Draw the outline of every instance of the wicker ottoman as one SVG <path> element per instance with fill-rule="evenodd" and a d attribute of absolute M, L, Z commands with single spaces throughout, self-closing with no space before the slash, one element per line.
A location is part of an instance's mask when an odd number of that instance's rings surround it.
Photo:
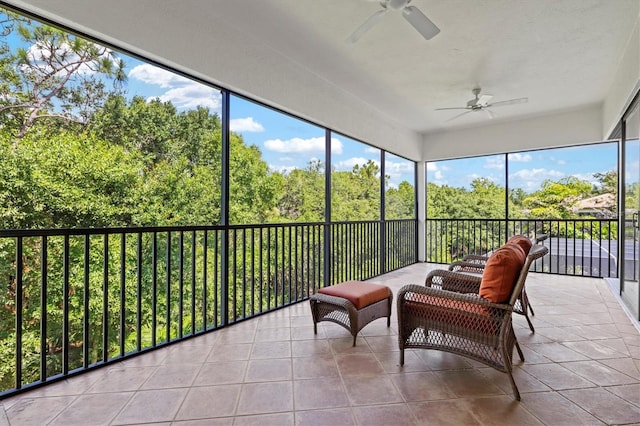
<path fill-rule="evenodd" d="M 317 293 L 310 297 L 310 303 L 314 325 L 314 333 L 317 334 L 317 323 L 323 321 L 330 321 L 345 327 L 353 336 L 353 346 L 355 346 L 357 333 L 367 324 L 379 318 L 387 317 L 387 326 L 390 326 L 391 309 L 393 296 L 391 290 L 386 286 L 358 281 L 348 281 L 337 285 L 319 289 Z"/>

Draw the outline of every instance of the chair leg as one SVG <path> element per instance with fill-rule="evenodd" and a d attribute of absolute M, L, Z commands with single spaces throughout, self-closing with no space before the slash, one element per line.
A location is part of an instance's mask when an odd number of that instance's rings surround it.
<path fill-rule="evenodd" d="M 521 399 L 519 391 L 515 382 L 511 371 L 508 371 L 507 373 L 509 377 L 511 384 L 514 396 L 517 401 L 520 401 Z"/>
<path fill-rule="evenodd" d="M 356 340 L 357 334 L 354 334 L 353 337 L 353 345 L 351 346 L 355 347 L 356 345 Z"/>
<path fill-rule="evenodd" d="M 524 315 L 528 323 L 529 327 L 531 331 L 531 332 L 535 333 L 535 329 L 528 315 L 526 314 Z"/>
<path fill-rule="evenodd" d="M 530 303 L 528 299 L 527 300 L 527 304 L 532 316 L 535 316 L 535 314 L 531 304 Z"/>
<path fill-rule="evenodd" d="M 515 344 L 520 360 L 523 362 L 525 361 L 523 353 L 519 344 L 517 340 L 516 339 Z"/>
<path fill-rule="evenodd" d="M 400 366 L 403 366 L 404 364 L 404 348 L 400 349 Z"/>

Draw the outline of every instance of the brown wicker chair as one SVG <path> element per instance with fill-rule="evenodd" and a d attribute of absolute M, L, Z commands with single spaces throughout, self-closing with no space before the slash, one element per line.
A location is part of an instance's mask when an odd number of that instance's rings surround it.
<path fill-rule="evenodd" d="M 520 399 L 520 395 L 512 375 L 512 362 L 514 345 L 522 361 L 524 357 L 517 341 L 512 325 L 512 317 L 513 307 L 523 287 L 530 267 L 533 262 L 547 253 L 548 249 L 541 245 L 535 245 L 527 256 L 524 264 L 519 272 L 508 301 L 504 303 L 493 303 L 478 296 L 477 291 L 483 277 L 443 270 L 432 271 L 427 277 L 426 286 L 408 285 L 401 288 L 397 295 L 398 330 L 400 355 L 400 364 L 404 366 L 404 350 L 409 348 L 441 350 L 464 356 L 482 363 L 508 374 L 516 401 Z"/>
<path fill-rule="evenodd" d="M 462 261 L 456 261 L 450 264 L 448 269 L 451 271 L 462 272 L 470 274 L 482 274 L 487 261 L 490 255 L 481 255 L 471 254 L 463 257 Z M 524 316 L 531 331 L 535 333 L 535 329 L 529 315 L 529 311 L 531 312 L 531 316 L 535 316 L 535 313 L 533 309 L 524 286 L 523 287 L 522 291 L 514 306 L 514 312 Z M 548 238 L 548 234 L 541 234 L 531 239 L 532 244 L 532 248 L 537 244 L 541 243 Z"/>

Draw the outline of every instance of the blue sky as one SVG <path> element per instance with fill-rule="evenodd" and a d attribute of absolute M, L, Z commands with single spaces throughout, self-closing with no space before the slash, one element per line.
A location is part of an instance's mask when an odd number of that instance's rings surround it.
<path fill-rule="evenodd" d="M 305 167 L 311 160 L 324 159 L 324 129 L 246 100 L 232 96 L 230 107 L 231 130 L 243 135 L 245 142 L 259 147 L 265 160 L 272 169 L 286 173 L 292 169 Z M 572 176 L 595 183 L 594 174 L 617 169 L 617 143 L 604 143 L 585 146 L 514 153 L 509 155 L 509 186 L 531 192 L 537 190 L 547 178 L 556 181 L 568 176 Z M 216 111 L 220 111 L 220 95 L 216 90 L 144 63 L 128 59 L 129 77 L 128 89 L 131 94 L 136 93 L 148 98 L 155 97 L 172 102 L 181 109 L 200 105 L 207 106 Z M 427 163 L 427 181 L 438 184 L 469 188 L 469 184 L 476 178 L 483 177 L 500 184 L 504 181 L 505 165 L 504 154 Z M 379 165 L 380 153 L 378 149 L 367 146 L 337 133 L 332 139 L 332 166 L 337 170 L 351 170 L 356 163 L 360 165 L 371 159 Z M 413 183 L 413 165 L 408 161 L 390 154 L 386 158 L 386 172 L 390 177 L 391 186 L 397 186 L 403 179 Z"/>
<path fill-rule="evenodd" d="M 556 181 L 568 176 L 573 176 L 594 183 L 598 182 L 593 178 L 594 173 L 603 173 L 613 170 L 617 170 L 617 143 L 602 143 L 575 147 L 551 149 L 514 153 L 509 155 L 509 188 L 520 188 L 527 192 L 536 191 L 546 179 Z M 479 177 L 485 177 L 494 182 L 502 184 L 505 174 L 505 162 L 504 155 L 495 155 L 455 160 L 440 161 L 427 164 L 427 181 L 443 185 L 468 188 L 471 181 Z"/>
<path fill-rule="evenodd" d="M 305 168 L 312 160 L 325 160 L 325 132 L 322 128 L 233 95 L 230 102 L 230 126 L 232 131 L 242 135 L 245 143 L 259 147 L 265 160 L 272 170 L 287 173 L 295 168 Z M 149 99 L 158 98 L 164 101 L 170 101 L 180 109 L 187 109 L 199 106 L 205 106 L 216 112 L 220 112 L 221 103 L 219 91 L 207 86 L 146 63 L 126 58 L 128 81 L 126 88 L 130 96 L 139 95 Z M 332 138 L 332 168 L 341 171 L 352 170 L 355 165 L 362 165 L 371 160 L 380 165 L 380 150 L 366 145 L 339 134 L 334 134 Z M 385 171 L 389 178 L 390 185 L 395 187 L 403 180 L 413 183 L 414 176 L 413 163 L 391 154 L 386 154 Z"/>
<path fill-rule="evenodd" d="M 311 161 L 317 159 L 324 160 L 324 130 L 318 127 L 254 103 L 232 96 L 230 107 L 231 130 L 242 135 L 246 143 L 256 145 L 261 151 L 264 159 L 273 170 L 286 173 L 294 168 L 303 168 Z M 515 153 L 509 156 L 509 188 L 521 188 L 528 192 L 535 191 L 545 179 L 559 180 L 569 175 L 594 182 L 593 174 L 617 169 L 617 146 L 614 142 L 589 146 Z M 140 95 L 147 99 L 157 98 L 171 102 L 181 111 L 202 105 L 219 114 L 221 107 L 221 96 L 218 90 L 130 57 L 120 54 L 125 61 L 128 80 L 126 87 L 129 96 Z M 427 163 L 427 181 L 442 185 L 467 188 L 473 179 L 483 177 L 500 184 L 504 181 L 505 166 L 503 155 L 453 160 Z M 361 165 L 370 160 L 380 164 L 380 150 L 335 133 L 332 140 L 332 167 L 336 170 L 351 170 L 355 164 Z M 413 183 L 413 163 L 388 153 L 386 159 L 386 174 L 390 176 L 390 186 L 396 186 L 403 180 Z M 24 44 L 13 34 L 7 41 L 13 46 L 20 45 L 37 53 L 38 49 Z M 630 168 L 637 171 L 639 163 L 635 162 Z"/>
<path fill-rule="evenodd" d="M 286 173 L 295 168 L 305 168 L 311 160 L 319 159 L 324 162 L 325 134 L 324 129 L 232 95 L 230 106 L 230 120 L 231 130 L 242 135 L 246 143 L 256 145 L 272 170 Z M 221 98 L 219 90 L 120 53 L 118 55 L 125 63 L 128 80 L 124 87 L 129 97 L 138 95 L 148 99 L 158 98 L 162 101 L 170 102 L 180 110 L 187 110 L 200 106 L 209 108 L 213 112 L 221 113 Z M 380 165 L 380 150 L 368 146 L 341 135 L 335 134 L 332 139 L 332 166 L 334 170 L 343 171 L 352 170 L 355 165 L 364 165 L 369 159 Z M 414 163 L 387 153 L 385 173 L 390 176 L 389 184 L 395 186 L 405 179 L 413 184 L 414 174 Z M 12 48 L 21 47 L 29 51 L 33 60 L 38 61 L 43 52 L 36 46 L 30 46 L 20 39 L 17 33 L 13 31 L 7 39 Z M 83 72 L 92 72 L 88 68 Z"/>

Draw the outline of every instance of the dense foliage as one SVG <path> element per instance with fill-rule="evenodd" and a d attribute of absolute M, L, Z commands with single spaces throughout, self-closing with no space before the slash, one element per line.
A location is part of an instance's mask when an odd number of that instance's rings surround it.
<path fill-rule="evenodd" d="M 45 229 L 199 225 L 222 224 L 222 127 L 219 115 L 205 106 L 180 110 L 170 102 L 128 95 L 124 59 L 116 52 L 47 25 L 37 24 L 17 15 L 0 14 L 0 193 L 0 229 Z M 205 311 L 207 327 L 220 323 L 222 313 L 220 257 L 223 233 L 170 232 L 157 236 L 153 234 L 80 237 L 22 238 L 22 287 L 17 288 L 16 238 L 0 238 L 0 279 L 5 290 L 0 294 L 0 391 L 15 387 L 17 291 L 22 290 L 22 350 L 23 384 L 57 374 L 63 371 L 63 351 L 66 346 L 70 369 L 93 363 L 166 341 L 205 328 L 204 320 L 192 313 Z M 292 300 L 320 281 L 322 272 L 308 259 L 322 250 L 322 234 L 313 227 L 313 234 L 298 233 L 297 229 L 274 228 L 249 234 L 243 232 L 229 236 L 230 260 L 235 269 L 229 272 L 229 317 L 236 318 Z M 323 162 L 311 161 L 306 168 L 283 173 L 271 170 L 257 146 L 247 144 L 240 133 L 230 132 L 228 223 L 233 224 L 325 222 L 325 171 Z M 334 221 L 378 220 L 380 216 L 380 168 L 371 161 L 350 171 L 331 170 Z M 387 218 L 414 218 L 414 185 L 404 181 L 397 189 L 387 185 Z M 253 260 L 246 258 L 247 246 L 263 252 Z M 46 358 L 46 371 L 39 371 L 42 349 Z M 378 262 L 377 257 L 349 262 Z M 67 304 L 68 326 L 63 324 Z"/>

